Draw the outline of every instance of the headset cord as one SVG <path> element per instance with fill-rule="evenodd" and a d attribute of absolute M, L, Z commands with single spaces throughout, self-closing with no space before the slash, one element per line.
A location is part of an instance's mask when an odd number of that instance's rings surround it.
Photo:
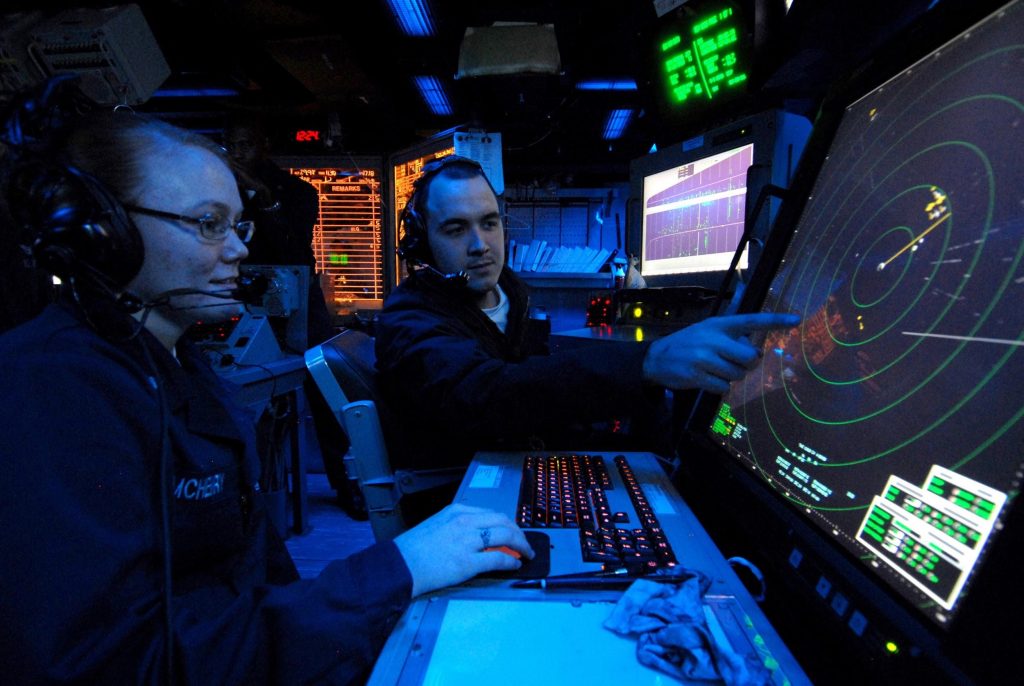
<path fill-rule="evenodd" d="M 169 410 L 167 400 L 157 367 L 144 339 L 139 339 L 145 360 L 151 374 L 150 383 L 157 393 L 160 415 L 160 477 L 159 482 L 160 494 L 162 559 L 164 580 L 163 591 L 164 653 L 165 660 L 164 671 L 166 682 L 169 686 L 174 683 L 174 654 L 172 592 L 172 550 L 170 532 L 170 500 L 169 496 L 173 480 L 172 473 L 173 467 L 169 436 Z"/>

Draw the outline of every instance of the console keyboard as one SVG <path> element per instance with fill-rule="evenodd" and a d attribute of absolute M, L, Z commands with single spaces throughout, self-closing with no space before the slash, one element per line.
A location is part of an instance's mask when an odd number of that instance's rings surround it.
<path fill-rule="evenodd" d="M 516 523 L 523 528 L 579 528 L 582 559 L 588 562 L 601 562 L 610 568 L 624 566 L 646 573 L 677 565 L 677 560 L 652 508 L 626 458 L 620 455 L 614 458 L 614 465 L 632 505 L 633 512 L 613 511 L 609 504 L 607 492 L 616 489 L 602 456 L 585 454 L 556 454 L 552 455 L 527 455 L 524 460 Z"/>

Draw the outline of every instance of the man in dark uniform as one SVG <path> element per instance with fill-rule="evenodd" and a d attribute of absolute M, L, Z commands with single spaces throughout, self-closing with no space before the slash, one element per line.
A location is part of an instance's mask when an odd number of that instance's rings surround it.
<path fill-rule="evenodd" d="M 539 437 L 547 448 L 564 448 L 577 433 L 565 429 L 624 415 L 633 416 L 664 411 L 665 390 L 695 388 L 724 393 L 730 381 L 741 378 L 760 356 L 747 337 L 757 331 L 794 326 L 800 321 L 796 315 L 753 314 L 711 318 L 653 342 L 599 345 L 549 354 L 528 317 L 528 293 L 522 281 L 505 266 L 504 232 L 497 197 L 481 166 L 472 160 L 452 155 L 426 166 L 403 216 L 406 233 L 399 250 L 410 267 L 410 276 L 388 297 L 376 328 L 377 364 L 383 389 L 402 421 L 403 454 L 392 457 L 397 466 L 428 468 L 466 464 L 476 449 L 525 449 Z"/>

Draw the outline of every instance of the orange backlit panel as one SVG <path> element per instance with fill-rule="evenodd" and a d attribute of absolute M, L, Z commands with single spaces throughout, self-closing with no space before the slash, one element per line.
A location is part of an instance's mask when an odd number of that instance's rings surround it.
<path fill-rule="evenodd" d="M 381 308 L 384 294 L 381 185 L 376 169 L 315 168 L 289 168 L 291 173 L 310 183 L 317 189 L 320 199 L 319 219 L 314 229 L 313 247 L 317 272 L 321 274 L 321 283 L 329 308 L 337 315 L 349 314 L 359 309 Z"/>
<path fill-rule="evenodd" d="M 402 211 L 412 195 L 415 181 L 422 176 L 422 168 L 431 161 L 456 153 L 453 146 L 447 146 L 442 149 L 424 154 L 420 156 L 392 165 L 392 198 L 397 239 L 396 246 L 404 236 L 404 229 L 400 224 L 399 219 Z M 404 264 L 401 269 L 396 270 L 396 284 L 405 276 Z"/>

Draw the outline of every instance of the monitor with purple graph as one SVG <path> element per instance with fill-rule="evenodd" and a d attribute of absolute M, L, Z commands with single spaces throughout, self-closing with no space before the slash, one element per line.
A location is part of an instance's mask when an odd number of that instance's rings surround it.
<path fill-rule="evenodd" d="M 748 168 L 753 164 L 754 144 L 748 144 L 644 176 L 642 206 L 642 254 L 641 273 L 651 276 L 703 272 L 722 272 L 728 269 L 743 232 Z M 747 267 L 745 253 L 738 266 L 742 269 Z"/>

